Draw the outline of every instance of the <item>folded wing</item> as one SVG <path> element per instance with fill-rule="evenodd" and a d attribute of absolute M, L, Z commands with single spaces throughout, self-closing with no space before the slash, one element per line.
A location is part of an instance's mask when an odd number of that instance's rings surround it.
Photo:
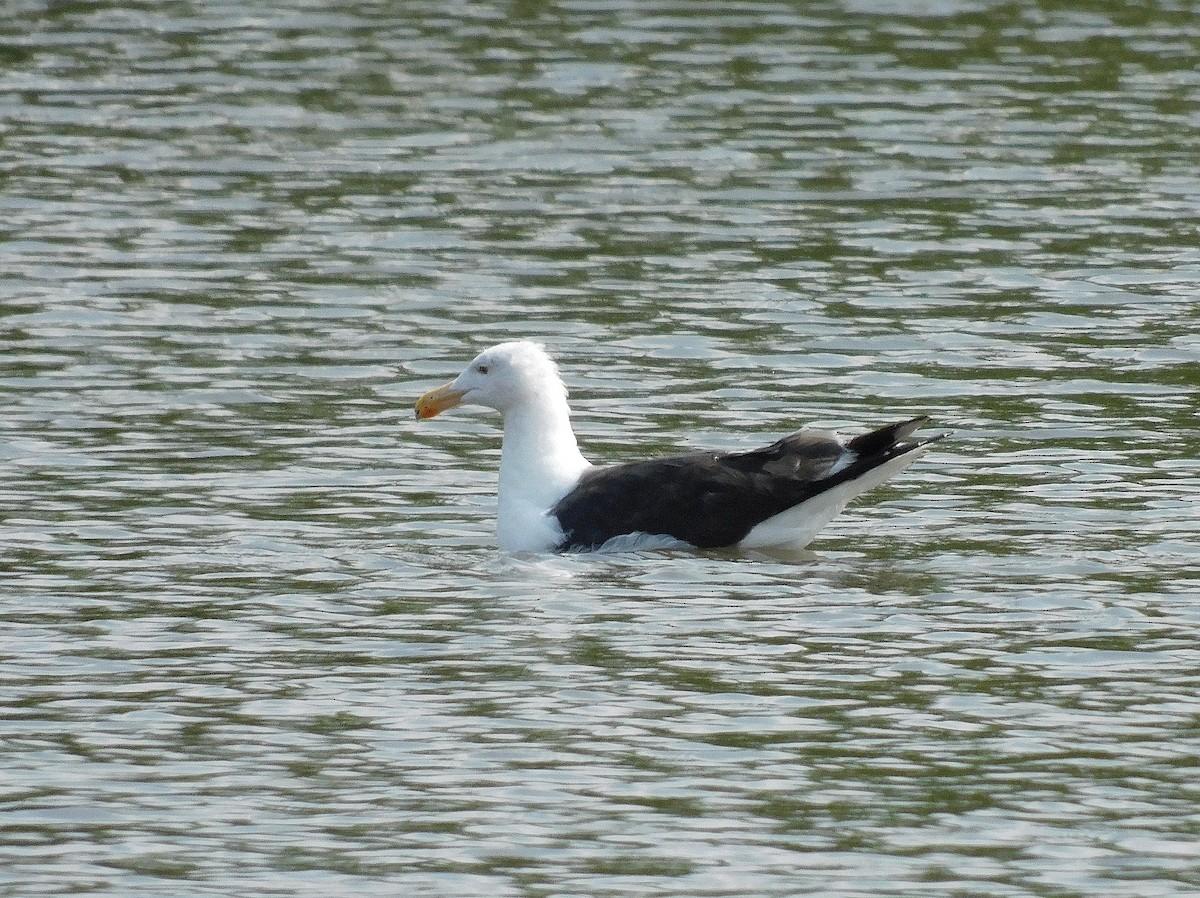
<path fill-rule="evenodd" d="M 555 505 L 551 511 L 565 534 L 559 550 L 599 548 L 612 538 L 636 533 L 671 537 L 701 548 L 737 545 L 757 525 L 821 494 L 862 478 L 864 490 L 875 484 L 868 475 L 877 468 L 934 440 L 905 441 L 928 418 L 921 417 L 880 428 L 843 443 L 834 433 L 801 430 L 763 448 L 741 453 L 700 452 L 587 470 L 575 488 Z"/>

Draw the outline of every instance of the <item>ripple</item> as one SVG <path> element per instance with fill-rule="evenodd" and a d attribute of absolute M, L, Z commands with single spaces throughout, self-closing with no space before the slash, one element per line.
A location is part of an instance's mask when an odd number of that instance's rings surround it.
<path fill-rule="evenodd" d="M 1196 666 L 1195 334 L 1194 19 L 1185 3 L 1119 10 L 1012 9 L 978 2 L 639 7 L 617 0 L 545 10 L 375 8 L 264 2 L 119 10 L 72 3 L 19 3 L 4 26 L 5 299 L 0 302 L 0 541 L 4 771 L 0 892 L 112 891 L 181 896 L 239 893 L 712 895 L 1079 894 L 1194 894 Z M 692 447 L 744 448 L 808 423 L 847 430 L 924 412 L 955 433 L 909 473 L 844 514 L 800 557 L 661 551 L 599 557 L 509 558 L 493 549 L 497 422 L 473 411 L 416 426 L 410 400 L 485 344 L 519 334 L 547 340 L 563 363 L 585 452 L 602 462 Z"/>

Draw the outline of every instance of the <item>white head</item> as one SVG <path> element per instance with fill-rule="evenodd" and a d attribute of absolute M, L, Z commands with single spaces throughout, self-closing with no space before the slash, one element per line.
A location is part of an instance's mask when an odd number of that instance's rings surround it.
<path fill-rule="evenodd" d="M 555 364 L 539 344 L 526 341 L 515 341 L 499 344 L 481 352 L 456 379 L 421 396 L 416 403 L 416 413 L 419 418 L 429 418 L 460 404 L 474 404 L 496 409 L 503 414 L 525 403 L 561 402 L 565 399 L 566 391 Z"/>

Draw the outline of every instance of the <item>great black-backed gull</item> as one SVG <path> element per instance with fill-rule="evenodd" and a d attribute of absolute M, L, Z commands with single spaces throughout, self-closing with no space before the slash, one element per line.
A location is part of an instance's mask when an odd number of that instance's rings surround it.
<path fill-rule="evenodd" d="M 876 429 L 845 442 L 829 431 L 800 430 L 766 447 L 744 452 L 704 451 L 595 468 L 581 455 L 570 423 L 566 389 L 554 362 L 537 343 L 521 341 L 498 344 L 479 354 L 456 379 L 421 396 L 414 407 L 422 420 L 464 403 L 494 408 L 503 415 L 504 431 L 500 466 L 497 529 L 499 546 L 506 551 L 571 551 L 673 544 L 701 548 L 800 549 L 852 499 L 907 468 L 940 434 L 918 441 L 907 438 L 929 419 L 924 415 Z"/>

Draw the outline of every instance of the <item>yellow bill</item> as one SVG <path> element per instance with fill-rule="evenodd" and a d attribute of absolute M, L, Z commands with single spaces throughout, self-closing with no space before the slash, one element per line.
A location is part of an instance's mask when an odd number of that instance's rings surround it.
<path fill-rule="evenodd" d="M 421 419 L 428 419 L 460 404 L 466 392 L 452 388 L 452 382 L 431 390 L 422 395 L 417 401 L 415 405 L 416 416 Z"/>

